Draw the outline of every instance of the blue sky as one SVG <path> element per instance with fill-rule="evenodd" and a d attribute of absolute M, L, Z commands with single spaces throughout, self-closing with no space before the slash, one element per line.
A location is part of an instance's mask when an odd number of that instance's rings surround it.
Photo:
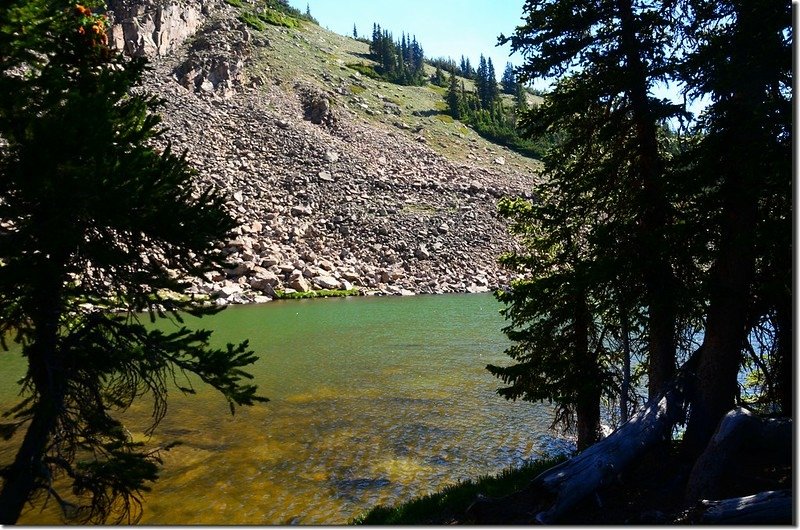
<path fill-rule="evenodd" d="M 451 57 L 459 62 L 462 53 L 477 68 L 480 53 L 492 59 L 498 78 L 502 75 L 506 62 L 511 61 L 516 67 L 523 62 L 518 54 L 509 57 L 510 50 L 509 46 L 497 47 L 497 37 L 502 33 L 509 36 L 521 22 L 523 0 L 289 0 L 290 5 L 302 11 L 309 7 L 312 15 L 319 21 L 320 25 L 340 34 L 352 35 L 354 22 L 360 35 L 371 37 L 372 27 L 375 22 L 399 39 L 402 32 L 414 34 L 423 48 L 426 57 Z"/>

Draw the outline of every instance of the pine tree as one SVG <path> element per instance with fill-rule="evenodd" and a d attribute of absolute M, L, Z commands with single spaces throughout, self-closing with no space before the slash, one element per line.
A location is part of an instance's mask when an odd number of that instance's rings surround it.
<path fill-rule="evenodd" d="M 475 82 L 478 99 L 482 108 L 488 108 L 489 104 L 488 89 L 488 66 L 485 58 L 483 54 L 481 54 L 479 60 L 479 65 L 475 75 Z"/>
<path fill-rule="evenodd" d="M 358 39 L 358 34 L 356 25 L 354 22 L 353 31 L 353 37 L 354 39 Z"/>
<path fill-rule="evenodd" d="M 156 478 L 161 461 L 158 453 L 133 440 L 118 415 L 143 395 L 153 398 L 153 430 L 165 413 L 167 394 L 177 375 L 193 373 L 221 392 L 232 408 L 262 401 L 244 369 L 256 360 L 246 342 L 219 350 L 209 346 L 209 330 L 158 331 L 141 323 L 142 310 L 153 320 L 168 316 L 180 323 L 190 315 L 204 315 L 217 311 L 182 295 L 192 278 L 224 265 L 214 243 L 236 225 L 224 209 L 225 197 L 197 182 L 183 157 L 153 149 L 153 139 L 160 134 L 155 99 L 129 92 L 140 80 L 146 64 L 143 59 L 127 60 L 108 48 L 104 17 L 93 14 L 90 7 L 57 0 L 17 0 L 0 9 L 0 136 L 5 140 L 0 155 L 0 338 L 15 337 L 28 364 L 20 404 L 9 412 L 10 422 L 3 425 L 3 436 L 10 439 L 24 432 L 13 462 L 4 467 L 0 504 L 0 523 L 13 525 L 28 499 L 52 498 L 82 521 L 136 520 L 141 495 Z"/>
<path fill-rule="evenodd" d="M 743 351 L 750 331 L 761 319 L 771 323 L 766 327 L 785 334 L 792 325 L 776 316 L 789 314 L 791 294 L 791 198 L 791 42 L 791 6 L 765 1 L 745 3 L 730 1 L 714 2 L 690 1 L 694 16 L 690 35 L 697 38 L 696 47 L 684 62 L 683 79 L 692 93 L 708 95 L 712 101 L 701 120 L 702 138 L 687 157 L 708 193 L 701 195 L 698 207 L 705 211 L 706 233 L 716 234 L 706 247 L 713 248 L 708 275 L 708 307 L 700 363 L 697 370 L 698 382 L 684 441 L 692 453 L 701 452 L 724 414 L 733 408 L 738 391 L 738 377 Z M 779 372 L 792 364 L 787 341 L 773 333 L 779 378 L 788 376 Z M 785 415 L 791 414 L 791 399 L 775 396 Z"/>
<path fill-rule="evenodd" d="M 463 91 L 463 86 L 460 90 L 455 74 L 451 72 L 449 77 L 448 90 L 446 98 L 450 114 L 454 119 L 461 119 L 462 115 L 462 99 L 461 94 Z"/>
<path fill-rule="evenodd" d="M 685 357 L 691 352 L 684 337 L 703 332 L 703 345 L 698 349 L 684 445 L 693 454 L 703 449 L 721 418 L 736 403 L 737 379 L 744 355 L 762 346 L 781 362 L 760 368 L 788 386 L 784 369 L 792 363 L 785 338 L 791 294 L 790 226 L 791 152 L 791 19 L 789 6 L 767 2 L 710 2 L 695 0 L 677 5 L 598 0 L 581 4 L 555 0 L 526 4 L 526 22 L 511 39 L 513 51 L 522 51 L 526 58 L 519 80 L 561 77 L 541 106 L 525 114 L 522 127 L 535 138 L 556 137 L 544 159 L 548 183 L 536 192 L 540 202 L 507 204 L 505 212 L 526 242 L 527 250 L 509 262 L 530 275 L 502 297 L 511 322 L 507 330 L 515 345 L 508 351 L 518 364 L 489 368 L 511 386 L 500 390 L 510 397 L 563 400 L 581 418 L 580 388 L 566 379 L 547 396 L 548 382 L 565 376 L 563 361 L 553 355 L 554 333 L 566 341 L 564 356 L 588 370 L 583 376 L 606 383 L 608 371 L 618 372 L 625 381 L 633 341 L 645 341 L 650 395 L 655 396 L 675 371 L 676 349 Z M 663 123 L 684 112 L 679 106 L 651 97 L 653 85 L 666 80 L 683 82 L 692 98 L 706 96 L 712 102 L 687 139 L 674 137 Z M 593 358 L 583 345 L 585 323 L 577 317 L 589 310 L 589 343 L 597 332 L 606 335 Z M 609 336 L 622 345 L 620 356 L 605 347 Z M 751 333 L 759 327 L 770 336 L 760 345 Z M 593 406 L 585 409 L 586 425 L 595 418 Z M 776 393 L 774 402 L 790 401 Z M 619 391 L 602 385 L 602 392 Z"/>
<path fill-rule="evenodd" d="M 650 392 L 655 393 L 671 375 L 675 362 L 675 302 L 677 284 L 673 276 L 668 235 L 668 196 L 663 184 L 664 166 L 657 139 L 657 121 L 672 111 L 646 96 L 652 79 L 646 69 L 659 67 L 663 57 L 663 21 L 645 9 L 631 16 L 629 3 L 599 0 L 578 6 L 558 0 L 527 5 L 525 23 L 510 40 L 514 51 L 522 51 L 527 59 L 518 81 L 563 75 L 544 104 L 522 118 L 522 127 L 536 139 L 557 134 L 559 141 L 544 158 L 553 212 L 540 230 L 562 234 L 552 243 L 554 250 L 574 248 L 575 257 L 565 255 L 530 271 L 530 281 L 535 286 L 563 269 L 564 297 L 582 284 L 591 323 L 601 330 L 611 327 L 614 307 L 600 303 L 616 299 L 615 286 L 624 284 L 637 304 L 650 307 L 647 329 L 650 337 Z M 505 297 L 512 313 L 538 315 L 530 325 L 536 331 L 539 322 L 552 318 L 567 328 L 576 325 L 546 298 Z M 528 356 L 512 370 L 523 380 L 537 374 L 563 370 L 554 357 L 548 357 L 547 347 L 539 348 L 539 338 L 523 343 Z M 578 423 L 585 426 L 584 436 L 590 437 L 600 395 L 596 390 L 584 395 L 598 401 L 590 406 L 577 397 L 581 383 L 573 381 L 579 387 L 560 387 L 559 392 L 574 399 L 562 406 L 578 414 Z M 576 362 L 596 372 L 582 374 L 591 380 L 606 381 L 604 364 L 582 361 L 586 349 L 576 348 Z M 516 259 L 522 265 L 548 251 L 534 244 L 525 255 Z M 646 54 L 653 62 L 646 66 L 639 60 Z M 577 34 L 592 36 L 583 40 L 573 37 Z M 558 293 L 557 281 L 548 292 Z M 541 222 L 531 218 L 529 222 L 535 226 Z M 571 227 L 564 234 L 560 225 Z M 581 408 L 588 417 L 581 420 Z"/>
<path fill-rule="evenodd" d="M 503 75 L 501 79 L 501 84 L 503 88 L 503 93 L 514 95 L 517 91 L 517 85 L 518 85 L 514 71 L 514 68 L 511 62 L 507 62 Z"/>
<path fill-rule="evenodd" d="M 486 99 L 487 107 L 491 108 L 499 98 L 499 92 L 497 84 L 496 73 L 491 58 L 489 58 L 487 62 L 486 87 Z"/>

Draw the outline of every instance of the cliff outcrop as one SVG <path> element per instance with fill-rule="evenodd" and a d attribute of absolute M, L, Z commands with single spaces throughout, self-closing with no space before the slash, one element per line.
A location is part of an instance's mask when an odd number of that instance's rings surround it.
<path fill-rule="evenodd" d="M 111 14 L 110 42 L 112 46 L 131 56 L 145 56 L 153 58 L 166 55 L 178 47 L 199 29 L 217 4 L 216 0 L 108 0 L 108 8 Z"/>

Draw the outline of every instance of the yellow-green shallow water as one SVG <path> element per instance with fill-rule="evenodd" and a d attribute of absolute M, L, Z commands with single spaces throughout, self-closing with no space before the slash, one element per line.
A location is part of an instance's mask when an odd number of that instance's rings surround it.
<path fill-rule="evenodd" d="M 548 406 L 507 402 L 494 393 L 500 382 L 483 369 L 487 363 L 507 363 L 499 304 L 489 295 L 446 295 L 434 296 L 285 301 L 256 306 L 234 307 L 199 323 L 215 330 L 215 342 L 222 344 L 248 337 L 260 359 L 252 370 L 263 395 L 271 402 L 240 410 L 232 418 L 223 399 L 203 387 L 193 397 L 172 393 L 167 416 L 150 441 L 154 445 L 180 440 L 183 444 L 164 454 L 162 477 L 146 495 L 142 523 L 155 525 L 212 524 L 343 524 L 376 504 L 401 502 L 459 480 L 495 472 L 564 445 L 545 431 L 552 418 Z M 19 355 L 0 355 L 0 403 L 10 404 L 23 368 Z M 58 524 L 60 520 L 55 510 L 34 508 L 25 512 L 20 524 Z M 126 414 L 128 426 L 135 435 L 149 417 L 148 404 L 142 403 Z M 6 463 L 13 457 L 13 445 L 1 448 L 0 457 Z"/>

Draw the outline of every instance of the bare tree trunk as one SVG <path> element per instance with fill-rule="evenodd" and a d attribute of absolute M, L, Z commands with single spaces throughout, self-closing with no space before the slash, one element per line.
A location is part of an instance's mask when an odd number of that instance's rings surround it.
<path fill-rule="evenodd" d="M 752 525 L 761 524 L 784 525 L 794 525 L 792 494 L 790 490 L 765 491 L 754 495 L 714 501 L 702 501 L 690 516 L 690 522 L 701 524 L 711 524 L 728 525 L 747 524 Z"/>
<path fill-rule="evenodd" d="M 610 435 L 569 460 L 551 468 L 538 476 L 524 489 L 503 499 L 478 498 L 468 511 L 474 518 L 477 524 L 486 524 L 516 522 L 529 522 L 534 519 L 540 523 L 554 523 L 600 487 L 613 481 L 642 455 L 655 446 L 670 439 L 673 426 L 684 419 L 685 410 L 693 381 L 691 375 L 700 354 L 699 350 L 692 355 L 672 382 L 666 386 L 662 393 L 649 401 L 646 407 Z M 525 513 L 509 513 L 506 506 L 526 506 Z M 498 506 L 504 506 L 504 512 L 499 512 Z"/>
<path fill-rule="evenodd" d="M 686 497 L 687 502 L 705 499 L 719 499 L 724 479 L 725 472 L 733 466 L 743 450 L 759 452 L 768 452 L 776 459 L 791 465 L 792 449 L 792 422 L 788 419 L 777 419 L 761 418 L 742 408 L 737 408 L 726 414 L 704 452 L 699 456 L 694 465 L 687 484 Z"/>

